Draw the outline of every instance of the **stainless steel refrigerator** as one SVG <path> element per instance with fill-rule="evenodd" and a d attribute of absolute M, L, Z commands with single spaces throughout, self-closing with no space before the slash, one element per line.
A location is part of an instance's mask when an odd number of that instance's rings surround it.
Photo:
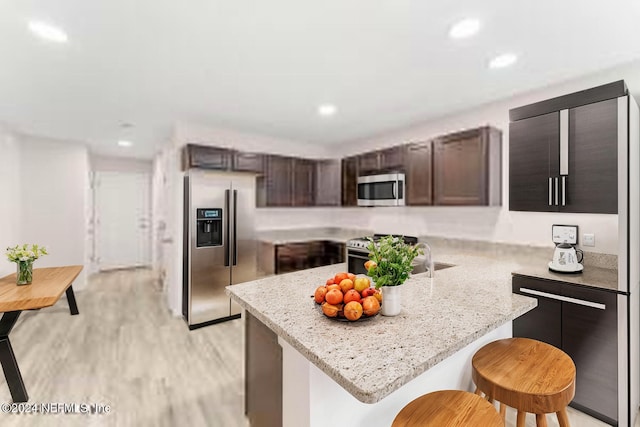
<path fill-rule="evenodd" d="M 225 294 L 225 286 L 253 280 L 259 277 L 257 269 L 257 243 L 255 237 L 254 216 L 255 212 L 256 176 L 249 174 L 233 174 L 191 169 L 184 175 L 183 290 L 183 315 L 190 329 L 240 317 L 241 308 Z"/>

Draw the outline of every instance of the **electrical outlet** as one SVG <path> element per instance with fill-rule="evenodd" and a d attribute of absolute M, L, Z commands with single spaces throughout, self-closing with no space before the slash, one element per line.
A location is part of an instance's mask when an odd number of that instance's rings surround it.
<path fill-rule="evenodd" d="M 594 247 L 595 245 L 595 234 L 591 233 L 585 233 L 583 236 L 583 240 L 582 242 L 583 246 L 587 246 Z"/>

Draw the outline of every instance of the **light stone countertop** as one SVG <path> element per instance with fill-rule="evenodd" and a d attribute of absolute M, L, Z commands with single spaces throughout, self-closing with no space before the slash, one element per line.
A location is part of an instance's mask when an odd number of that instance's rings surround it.
<path fill-rule="evenodd" d="M 277 245 L 315 241 L 332 241 L 341 243 L 345 243 L 349 240 L 354 238 L 372 235 L 372 230 L 360 229 L 324 228 L 304 228 L 298 229 L 266 230 L 257 232 L 257 240 L 272 244 Z"/>
<path fill-rule="evenodd" d="M 436 271 L 433 280 L 425 274 L 414 275 L 401 287 L 402 311 L 397 317 L 378 316 L 359 322 L 349 323 L 332 320 L 323 315 L 311 298 L 315 288 L 325 283 L 326 279 L 345 269 L 346 263 L 275 276 L 227 287 L 227 291 L 234 300 L 283 339 L 360 401 L 367 403 L 377 402 L 478 338 L 534 308 L 537 304 L 535 299 L 512 294 L 511 273 L 523 266 L 520 262 L 468 254 L 443 247 L 434 252 L 436 261 L 457 266 Z"/>

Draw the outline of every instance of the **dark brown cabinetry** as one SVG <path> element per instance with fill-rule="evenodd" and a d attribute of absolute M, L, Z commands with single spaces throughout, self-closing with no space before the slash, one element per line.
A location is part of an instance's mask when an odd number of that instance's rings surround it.
<path fill-rule="evenodd" d="M 192 144 L 187 144 L 182 152 L 183 156 L 182 161 L 183 170 L 191 168 L 201 168 L 221 170 L 228 170 L 231 165 L 232 151 L 222 148 L 208 146 L 204 146 Z"/>
<path fill-rule="evenodd" d="M 410 144 L 406 147 L 406 182 L 407 204 L 412 206 L 429 205 L 433 204 L 432 180 L 433 170 L 432 141 Z"/>
<path fill-rule="evenodd" d="M 264 173 L 265 169 L 265 158 L 264 154 L 254 153 L 234 152 L 233 157 L 233 161 L 232 170 L 237 171 L 254 172 L 260 174 Z"/>
<path fill-rule="evenodd" d="M 266 161 L 266 171 L 264 181 L 266 195 L 265 200 L 265 206 L 270 207 L 283 207 L 292 205 L 292 184 L 291 180 L 292 176 L 293 166 L 292 158 L 282 156 L 268 155 Z"/>
<path fill-rule="evenodd" d="M 339 159 L 315 160 L 315 206 L 341 206 L 341 162 Z"/>
<path fill-rule="evenodd" d="M 627 91 L 623 81 L 610 84 L 531 105 L 510 110 L 510 142 L 509 177 L 510 210 L 524 211 L 588 213 L 618 213 L 617 189 L 618 171 L 618 117 L 624 117 L 628 111 L 618 111 L 618 97 L 625 96 Z"/>
<path fill-rule="evenodd" d="M 404 170 L 404 150 L 402 146 L 396 146 L 387 149 L 365 153 L 357 156 L 358 162 L 357 164 L 359 175 L 368 175 L 392 171 Z"/>
<path fill-rule="evenodd" d="M 433 144 L 433 199 L 435 205 L 496 205 L 500 204 L 501 185 L 500 184 L 501 132 L 494 128 L 485 127 L 453 134 L 437 138 Z M 494 176 L 490 176 L 493 170 Z"/>
<path fill-rule="evenodd" d="M 618 415 L 618 356 L 617 293 L 593 288 L 588 288 L 567 283 L 520 276 L 513 276 L 513 293 L 538 298 L 538 307 L 513 321 L 513 335 L 535 339 L 549 343 L 565 351 L 573 360 L 576 366 L 576 396 L 570 405 L 615 426 Z"/>
<path fill-rule="evenodd" d="M 291 195 L 292 206 L 314 206 L 315 202 L 315 162 L 311 160 L 295 158 L 291 160 L 292 164 L 292 178 L 290 179 L 292 196 Z"/>
<path fill-rule="evenodd" d="M 344 244 L 328 241 L 312 241 L 308 242 L 304 242 L 283 244 L 275 246 L 275 258 L 274 262 L 275 266 L 274 270 L 275 274 L 280 274 L 312 268 L 344 262 L 344 255 L 345 249 Z"/>
<path fill-rule="evenodd" d="M 357 189 L 358 165 L 359 157 L 349 157 L 342 160 L 342 206 L 357 206 Z"/>

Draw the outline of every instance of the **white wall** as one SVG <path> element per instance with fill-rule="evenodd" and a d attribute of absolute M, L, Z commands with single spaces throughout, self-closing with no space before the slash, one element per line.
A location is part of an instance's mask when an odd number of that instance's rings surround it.
<path fill-rule="evenodd" d="M 56 141 L 32 136 L 20 136 L 20 141 L 21 213 L 20 242 L 41 244 L 47 247 L 49 254 L 35 262 L 35 266 L 40 267 L 69 265 L 84 265 L 86 261 L 86 237 L 89 185 L 88 153 L 85 145 Z M 73 283 L 75 288 L 80 289 L 86 285 L 86 270 Z"/>
<path fill-rule="evenodd" d="M 15 264 L 8 261 L 4 254 L 7 247 L 22 243 L 19 239 L 21 202 L 22 196 L 20 189 L 20 160 L 19 145 L 16 136 L 4 128 L 0 127 L 0 199 L 3 201 L 0 204 L 0 278 L 16 270 Z"/>

